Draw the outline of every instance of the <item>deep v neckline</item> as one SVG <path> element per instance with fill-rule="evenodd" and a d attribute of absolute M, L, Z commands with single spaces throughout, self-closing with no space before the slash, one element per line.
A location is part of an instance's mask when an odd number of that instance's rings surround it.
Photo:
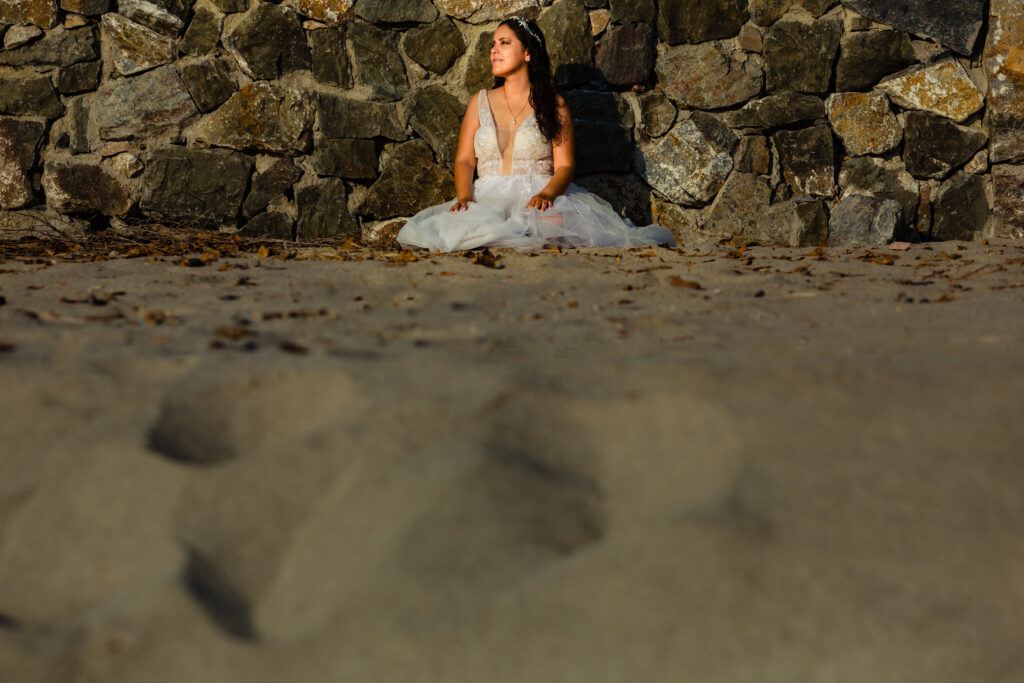
<path fill-rule="evenodd" d="M 496 120 L 493 113 L 493 108 L 487 90 L 483 90 L 483 95 L 487 102 L 488 112 L 493 130 L 494 140 L 501 162 L 502 176 L 509 175 L 504 172 L 504 166 L 505 156 L 501 149 Z M 532 110 L 522 122 L 512 132 L 507 149 L 511 152 L 514 151 L 514 147 L 519 130 L 526 125 L 530 118 L 534 116 L 536 110 Z"/>

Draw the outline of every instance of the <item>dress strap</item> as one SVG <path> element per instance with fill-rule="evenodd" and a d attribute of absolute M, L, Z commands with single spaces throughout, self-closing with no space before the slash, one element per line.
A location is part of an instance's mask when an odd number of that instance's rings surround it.
<path fill-rule="evenodd" d="M 488 125 L 495 125 L 492 117 L 491 116 L 489 103 L 487 99 L 487 93 L 486 89 L 483 89 L 478 92 L 478 117 L 481 122 L 482 123 L 486 121 Z"/>

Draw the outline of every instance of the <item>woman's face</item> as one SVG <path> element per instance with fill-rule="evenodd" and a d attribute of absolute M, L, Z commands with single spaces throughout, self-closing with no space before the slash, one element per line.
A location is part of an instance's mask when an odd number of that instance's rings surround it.
<path fill-rule="evenodd" d="M 509 26 L 501 25 L 495 32 L 492 45 L 491 53 L 492 71 L 495 76 L 500 77 L 506 76 L 524 67 L 529 60 L 529 55 L 520 40 Z"/>

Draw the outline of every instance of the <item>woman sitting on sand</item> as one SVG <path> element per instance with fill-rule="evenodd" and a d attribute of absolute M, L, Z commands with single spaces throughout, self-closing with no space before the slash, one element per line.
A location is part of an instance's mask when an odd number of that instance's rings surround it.
<path fill-rule="evenodd" d="M 491 53 L 492 71 L 496 78 L 494 89 L 480 91 L 470 99 L 460 130 L 454 173 L 457 198 L 454 204 L 435 205 L 412 217 L 396 237 L 402 245 L 422 247 L 435 251 L 453 251 L 482 247 L 540 248 L 548 242 L 568 246 L 631 246 L 675 243 L 669 230 L 655 225 L 639 228 L 621 218 L 607 202 L 571 183 L 574 171 L 573 126 L 566 101 L 555 92 L 544 36 L 534 21 L 515 17 L 503 21 L 495 31 Z M 480 177 L 473 182 L 475 169 Z"/>

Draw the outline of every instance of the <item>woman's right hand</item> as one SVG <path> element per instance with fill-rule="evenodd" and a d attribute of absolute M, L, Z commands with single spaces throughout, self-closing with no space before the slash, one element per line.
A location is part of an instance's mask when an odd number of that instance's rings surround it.
<path fill-rule="evenodd" d="M 453 205 L 448 209 L 451 211 L 460 211 L 467 210 L 470 202 L 475 202 L 470 198 L 458 198 Z"/>

